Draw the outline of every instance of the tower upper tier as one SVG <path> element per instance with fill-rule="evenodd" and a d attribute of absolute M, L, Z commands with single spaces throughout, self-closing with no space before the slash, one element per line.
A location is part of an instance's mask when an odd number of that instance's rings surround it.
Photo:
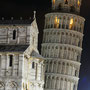
<path fill-rule="evenodd" d="M 68 12 L 75 13 L 79 14 L 80 10 L 81 2 L 83 0 L 52 0 L 52 10 L 58 11 L 62 12 L 60 11 L 64 12 Z"/>

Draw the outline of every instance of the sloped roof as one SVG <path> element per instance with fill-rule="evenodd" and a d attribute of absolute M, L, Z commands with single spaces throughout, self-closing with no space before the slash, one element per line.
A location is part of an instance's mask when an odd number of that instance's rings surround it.
<path fill-rule="evenodd" d="M 0 52 L 24 52 L 29 46 L 30 45 L 0 45 Z"/>
<path fill-rule="evenodd" d="M 31 24 L 33 21 L 33 19 L 29 19 L 31 20 L 0 20 L 0 25 L 4 24 L 2 25 L 7 25 L 10 24 L 8 25 L 19 24 L 26 24 L 24 25 Z"/>
<path fill-rule="evenodd" d="M 40 54 L 33 50 L 30 56 L 36 58 L 40 59 L 44 59 Z"/>

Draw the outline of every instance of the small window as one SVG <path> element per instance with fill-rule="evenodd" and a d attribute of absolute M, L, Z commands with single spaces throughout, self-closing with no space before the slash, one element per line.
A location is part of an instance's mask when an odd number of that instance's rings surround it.
<path fill-rule="evenodd" d="M 65 0 L 65 4 L 68 4 L 68 0 Z"/>
<path fill-rule="evenodd" d="M 77 76 L 77 70 L 75 70 L 75 76 Z"/>
<path fill-rule="evenodd" d="M 32 62 L 32 69 L 36 68 L 35 67 L 35 62 Z"/>
<path fill-rule="evenodd" d="M 78 0 L 77 5 L 78 3 L 78 7 L 80 7 L 80 0 Z"/>
<path fill-rule="evenodd" d="M 79 40 L 78 45 L 80 48 L 80 42 Z"/>
<path fill-rule="evenodd" d="M 59 10 L 61 10 L 61 7 L 62 9 L 61 2 L 58 7 Z"/>
<path fill-rule="evenodd" d="M 9 57 L 10 61 L 9 62 L 9 66 L 12 67 L 13 59 L 13 55 L 10 55 Z"/>
<path fill-rule="evenodd" d="M 74 21 L 72 17 L 70 20 L 69 29 L 71 30 L 73 27 Z"/>
<path fill-rule="evenodd" d="M 54 22 L 54 26 L 55 28 L 59 28 L 60 19 L 56 16 Z"/>
<path fill-rule="evenodd" d="M 14 30 L 13 33 L 13 40 L 17 39 L 16 38 L 16 30 Z"/>
<path fill-rule="evenodd" d="M 75 7 L 73 6 L 70 7 L 70 12 L 75 12 Z"/>

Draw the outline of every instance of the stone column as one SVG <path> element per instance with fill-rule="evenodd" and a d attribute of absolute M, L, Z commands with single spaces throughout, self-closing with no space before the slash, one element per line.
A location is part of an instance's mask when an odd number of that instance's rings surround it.
<path fill-rule="evenodd" d="M 45 83 L 45 88 L 47 88 L 48 82 L 48 77 L 46 75 L 46 83 L 45 81 L 46 85 Z"/>
<path fill-rule="evenodd" d="M 7 54 L 6 58 L 7 56 L 6 63 L 6 75 L 8 75 L 9 71 L 8 73 L 9 67 L 9 55 Z"/>
<path fill-rule="evenodd" d="M 4 54 L 2 55 L 1 56 L 1 76 L 5 76 L 6 72 L 6 55 Z"/>
<path fill-rule="evenodd" d="M 0 56 L 0 77 L 1 75 L 1 54 Z"/>
<path fill-rule="evenodd" d="M 17 76 L 18 72 L 18 66 L 19 62 L 18 59 L 18 55 L 14 55 L 13 68 L 13 76 Z"/>
<path fill-rule="evenodd" d="M 52 60 L 51 72 L 53 72 L 53 66 L 54 62 Z"/>
<path fill-rule="evenodd" d="M 77 90 L 78 85 L 76 84 L 75 90 Z"/>
<path fill-rule="evenodd" d="M 55 88 L 56 82 L 56 77 L 54 77 L 54 87 L 53 85 L 54 88 L 52 89 L 57 89 Z"/>
<path fill-rule="evenodd" d="M 24 71 L 24 54 L 19 54 L 19 72 L 18 70 L 19 76 L 22 76 L 23 78 L 24 73 L 23 75 Z"/>
<path fill-rule="evenodd" d="M 61 74 L 62 72 L 62 63 L 61 61 L 60 72 Z"/>
<path fill-rule="evenodd" d="M 64 74 L 66 74 L 67 70 L 67 63 L 65 63 L 65 70 Z"/>
<path fill-rule="evenodd" d="M 48 64 L 47 67 L 48 65 L 47 72 L 49 72 L 50 65 L 49 67 L 50 63 L 48 60 Z"/>
<path fill-rule="evenodd" d="M 51 29 L 51 15 L 50 17 L 50 23 L 49 24 Z"/>
<path fill-rule="evenodd" d="M 9 30 L 8 28 L 7 35 L 7 43 L 9 44 L 10 39 L 9 38 Z"/>

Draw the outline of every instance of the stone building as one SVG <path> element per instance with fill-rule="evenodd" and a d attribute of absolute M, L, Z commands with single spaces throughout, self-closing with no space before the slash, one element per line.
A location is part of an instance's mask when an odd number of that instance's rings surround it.
<path fill-rule="evenodd" d="M 79 15 L 81 3 L 81 0 L 52 0 L 52 8 L 51 12 L 45 15 L 45 23 L 43 39 L 42 48 L 41 53 L 42 51 L 42 55 L 45 59 L 45 83 L 44 90 L 77 90 L 79 78 L 80 65 L 81 65 L 80 61 L 81 59 L 82 47 L 83 35 L 84 23 L 85 19 Z"/>
<path fill-rule="evenodd" d="M 44 66 L 43 62 L 43 58 L 39 53 L 37 48 L 38 40 L 38 29 L 35 16 L 34 14 L 34 19 L 26 20 L 3 20 L 5 19 L 0 20 L 0 90 L 43 90 L 44 78 L 44 73 L 43 66 Z"/>

